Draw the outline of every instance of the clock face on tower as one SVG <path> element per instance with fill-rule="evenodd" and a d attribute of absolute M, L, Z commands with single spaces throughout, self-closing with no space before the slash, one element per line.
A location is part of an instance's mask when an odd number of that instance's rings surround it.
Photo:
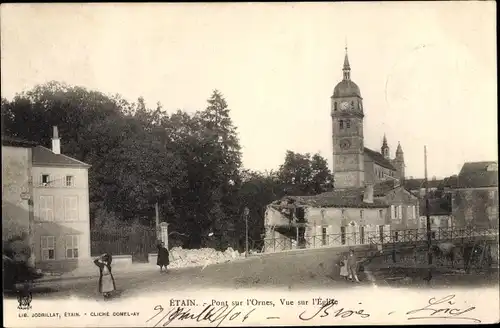
<path fill-rule="evenodd" d="M 340 106 L 341 110 L 347 110 L 349 107 L 349 103 L 345 101 L 341 103 Z"/>
<path fill-rule="evenodd" d="M 340 148 L 344 150 L 345 150 L 349 149 L 350 145 L 351 145 L 349 140 L 345 139 L 340 141 Z"/>

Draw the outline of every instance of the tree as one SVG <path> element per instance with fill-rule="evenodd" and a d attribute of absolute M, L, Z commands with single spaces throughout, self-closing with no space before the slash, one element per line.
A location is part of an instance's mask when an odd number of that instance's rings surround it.
<path fill-rule="evenodd" d="M 278 173 L 278 178 L 285 188 L 288 195 L 313 195 L 333 189 L 333 177 L 327 165 L 327 161 L 320 155 L 316 154 L 311 157 L 308 153 L 305 154 L 295 153 L 291 151 L 286 152 L 284 164 L 280 166 Z"/>

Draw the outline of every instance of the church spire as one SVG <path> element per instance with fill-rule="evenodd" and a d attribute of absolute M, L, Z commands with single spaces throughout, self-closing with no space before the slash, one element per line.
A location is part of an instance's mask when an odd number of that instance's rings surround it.
<path fill-rule="evenodd" d="M 398 144 L 396 152 L 396 156 L 401 155 L 403 155 L 403 151 L 399 141 L 398 140 Z"/>
<path fill-rule="evenodd" d="M 350 66 L 349 62 L 347 49 L 347 45 L 346 44 L 345 51 L 345 55 L 343 69 L 343 80 L 350 80 Z"/>
<path fill-rule="evenodd" d="M 390 158 L 389 147 L 387 143 L 387 141 L 385 133 L 384 132 L 383 143 L 381 149 L 381 153 L 384 157 L 384 158 L 388 159 Z"/>

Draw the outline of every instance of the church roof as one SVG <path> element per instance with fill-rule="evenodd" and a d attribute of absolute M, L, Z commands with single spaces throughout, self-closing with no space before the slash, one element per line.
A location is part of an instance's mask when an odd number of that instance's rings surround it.
<path fill-rule="evenodd" d="M 350 97 L 357 97 L 361 98 L 361 95 L 360 90 L 356 83 L 350 80 L 341 80 L 335 87 L 333 93 L 333 98 Z"/>
<path fill-rule="evenodd" d="M 371 159 L 377 164 L 383 167 L 387 168 L 391 170 L 396 171 L 396 169 L 388 159 L 384 158 L 384 156 L 378 152 L 375 151 L 365 147 L 364 150 L 364 155 L 368 156 Z"/>

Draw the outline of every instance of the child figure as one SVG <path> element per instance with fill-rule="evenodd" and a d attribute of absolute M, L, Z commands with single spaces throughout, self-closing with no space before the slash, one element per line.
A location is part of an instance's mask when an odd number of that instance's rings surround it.
<path fill-rule="evenodd" d="M 349 273 L 348 275 L 347 262 L 347 256 L 345 255 L 343 255 L 341 260 L 340 263 L 341 268 L 340 269 L 340 275 L 346 280 L 348 279 Z"/>

